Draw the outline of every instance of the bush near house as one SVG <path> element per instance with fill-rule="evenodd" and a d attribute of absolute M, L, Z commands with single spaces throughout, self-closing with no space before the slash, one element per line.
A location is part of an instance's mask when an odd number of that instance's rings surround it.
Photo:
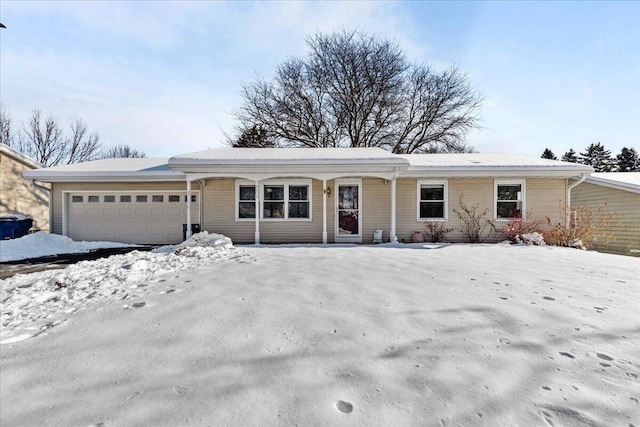
<path fill-rule="evenodd" d="M 463 200 L 463 194 L 461 194 L 459 201 L 460 209 L 453 209 L 453 211 L 458 217 L 462 226 L 458 229 L 463 235 L 468 243 L 479 243 L 483 237 L 485 230 L 490 229 L 488 234 L 496 230 L 495 222 L 486 218 L 490 210 L 486 208 L 479 212 L 479 202 L 469 207 Z"/>
<path fill-rule="evenodd" d="M 606 228 L 606 224 L 614 218 L 616 214 L 606 212 L 606 201 L 602 206 L 596 209 L 592 209 L 585 207 L 580 207 L 572 211 L 566 206 L 564 212 L 569 214 L 570 220 L 569 227 L 561 223 L 553 224 L 549 218 L 547 218 L 547 225 L 549 229 L 543 233 L 547 243 L 553 245 L 560 246 L 573 247 L 581 249 L 590 249 L 596 241 L 606 243 L 612 238 L 612 234 Z"/>
<path fill-rule="evenodd" d="M 502 231 L 504 238 L 509 240 L 514 243 L 519 242 L 524 234 L 538 233 L 544 235 L 545 226 L 547 223 L 548 219 L 536 217 L 531 211 L 527 211 L 524 219 L 522 218 L 522 214 L 519 212 L 508 219 L 508 221 L 503 228 Z"/>

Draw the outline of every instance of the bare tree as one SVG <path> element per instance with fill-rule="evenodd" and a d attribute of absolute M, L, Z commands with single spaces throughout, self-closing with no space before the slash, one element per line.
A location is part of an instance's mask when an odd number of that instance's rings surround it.
<path fill-rule="evenodd" d="M 3 104 L 0 104 L 0 143 L 10 146 L 14 146 L 14 136 L 12 128 L 12 124 L 11 119 L 9 115 L 6 111 Z"/>
<path fill-rule="evenodd" d="M 67 140 L 67 158 L 66 163 L 71 164 L 91 160 L 97 158 L 101 149 L 101 146 L 99 142 L 99 136 L 95 133 L 88 134 L 86 124 L 80 119 L 76 119 L 70 126 L 70 136 Z"/>
<path fill-rule="evenodd" d="M 477 126 L 477 116 L 482 98 L 471 87 L 466 76 L 454 66 L 442 72 L 436 72 L 426 65 L 410 64 L 398 45 L 387 40 L 354 32 L 344 31 L 330 34 L 319 33 L 307 39 L 310 51 L 306 57 L 289 59 L 277 67 L 274 80 L 259 79 L 242 87 L 243 105 L 233 113 L 239 121 L 236 131 L 241 135 L 256 127 L 264 131 L 266 140 L 277 146 L 291 147 L 381 147 L 397 153 L 471 151 L 464 143 L 466 133 Z"/>
<path fill-rule="evenodd" d="M 134 149 L 127 145 L 118 145 L 108 149 L 102 154 L 102 158 L 142 158 L 146 157 L 145 153 Z"/>
<path fill-rule="evenodd" d="M 56 119 L 51 114 L 43 122 L 41 110 L 34 110 L 23 130 L 18 142 L 18 150 L 25 154 L 46 167 L 80 162 L 94 159 L 99 156 L 101 147 L 98 141 L 98 135 L 94 133 L 88 134 L 86 125 L 82 120 L 78 119 L 70 125 L 70 137 L 65 137 Z"/>

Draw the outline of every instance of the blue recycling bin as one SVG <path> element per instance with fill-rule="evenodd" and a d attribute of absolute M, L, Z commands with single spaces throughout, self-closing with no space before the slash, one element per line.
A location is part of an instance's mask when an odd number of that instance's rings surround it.
<path fill-rule="evenodd" d="M 21 237 L 27 235 L 33 224 L 33 220 L 30 218 L 19 219 L 15 217 L 5 217 L 0 219 L 0 238 L 4 240 L 5 239 L 13 239 Z"/>

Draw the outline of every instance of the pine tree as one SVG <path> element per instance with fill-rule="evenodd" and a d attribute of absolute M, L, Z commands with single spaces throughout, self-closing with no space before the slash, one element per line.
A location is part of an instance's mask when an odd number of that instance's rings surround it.
<path fill-rule="evenodd" d="M 617 171 L 622 172 L 640 172 L 640 158 L 637 151 L 633 148 L 623 147 L 620 154 L 616 156 L 617 167 Z"/>
<path fill-rule="evenodd" d="M 558 160 L 556 156 L 549 148 L 545 148 L 541 156 L 541 158 L 545 159 Z"/>
<path fill-rule="evenodd" d="M 267 133 L 263 128 L 258 125 L 253 126 L 244 130 L 235 142 L 232 143 L 232 147 L 237 148 L 272 148 L 276 145 L 268 139 Z"/>
<path fill-rule="evenodd" d="M 563 155 L 561 159 L 561 161 L 575 163 L 579 162 L 578 161 L 578 157 L 577 159 L 576 153 L 571 147 L 570 150 Z"/>
<path fill-rule="evenodd" d="M 615 163 L 611 156 L 611 152 L 605 148 L 599 141 L 598 143 L 589 145 L 585 153 L 580 153 L 579 160 L 580 163 L 593 167 L 596 172 L 610 172 L 614 169 Z"/>

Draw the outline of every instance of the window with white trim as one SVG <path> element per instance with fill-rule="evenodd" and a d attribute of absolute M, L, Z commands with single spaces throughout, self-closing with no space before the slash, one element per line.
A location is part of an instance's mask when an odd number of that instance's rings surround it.
<path fill-rule="evenodd" d="M 236 215 L 236 220 L 255 219 L 256 212 L 260 212 L 260 218 L 267 220 L 306 220 L 311 219 L 311 185 L 310 181 L 298 182 L 267 181 L 261 184 L 260 198 L 256 192 L 255 185 L 241 183 L 237 184 L 236 199 L 237 210 Z"/>
<path fill-rule="evenodd" d="M 524 218 L 525 202 L 525 185 L 524 181 L 496 181 L 494 190 L 495 198 L 495 215 L 496 219 Z"/>
<path fill-rule="evenodd" d="M 418 181 L 417 202 L 417 212 L 418 220 L 426 221 L 433 220 L 447 220 L 448 190 L 447 181 Z"/>
<path fill-rule="evenodd" d="M 238 191 L 239 200 L 237 204 L 238 208 L 238 213 L 237 217 L 240 219 L 255 218 L 256 208 L 256 197 L 255 186 L 247 185 L 240 185 Z"/>

